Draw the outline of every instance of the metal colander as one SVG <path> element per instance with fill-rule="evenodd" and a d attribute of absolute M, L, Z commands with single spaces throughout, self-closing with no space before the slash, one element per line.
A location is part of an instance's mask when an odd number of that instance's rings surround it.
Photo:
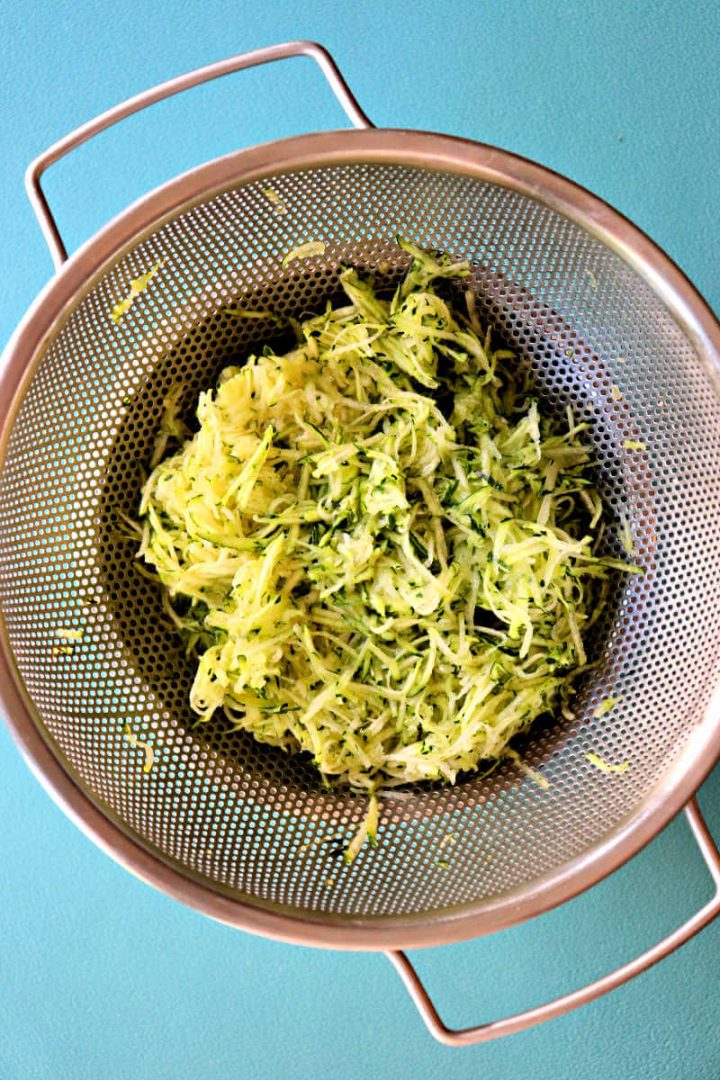
<path fill-rule="evenodd" d="M 118 218 L 68 263 L 33 309 L 9 348 L 4 373 L 12 398 L 3 438 L 0 483 L 0 588 L 10 720 L 49 786 L 101 844 L 156 884 L 228 922 L 291 940 L 358 948 L 398 947 L 459 939 L 511 924 L 568 897 L 621 863 L 681 807 L 714 762 L 720 745 L 716 696 L 720 633 L 720 422 L 718 326 L 686 280 L 650 242 L 596 198 L 538 167 L 478 144 L 422 133 L 365 130 L 307 136 L 232 155 L 174 181 Z M 226 314 L 227 306 L 259 307 L 298 317 L 336 296 L 339 265 L 349 263 L 393 282 L 407 264 L 394 239 L 398 235 L 469 261 L 481 319 L 531 363 L 545 409 L 587 420 L 608 517 L 606 550 L 622 555 L 616 524 L 623 515 L 631 522 L 642 577 L 619 576 L 593 644 L 596 666 L 581 685 L 573 719 L 537 726 L 522 755 L 550 784 L 545 790 L 508 761 L 485 779 L 467 778 L 453 787 L 426 786 L 382 804 L 379 847 L 363 849 L 350 867 L 338 855 L 367 812 L 364 800 L 350 793 L 324 791 L 311 765 L 229 730 L 223 719 L 198 727 L 187 700 L 194 669 L 163 613 L 158 588 L 138 573 L 135 547 L 122 528 L 123 515 L 134 516 L 167 391 L 180 379 L 187 412 L 222 367 L 262 344 L 256 324 Z M 109 315 L 132 281 L 159 264 L 160 270 L 118 325 Z M 311 238 L 325 241 L 325 255 L 281 266 L 282 255 Z M 124 725 L 154 746 L 155 766 L 145 775 L 142 753 L 124 738 Z M 610 777 L 587 761 L 589 751 L 630 768 Z M 622 699 L 606 716 L 594 712 L 608 695 Z M 83 631 L 74 643 L 58 633 Z"/>

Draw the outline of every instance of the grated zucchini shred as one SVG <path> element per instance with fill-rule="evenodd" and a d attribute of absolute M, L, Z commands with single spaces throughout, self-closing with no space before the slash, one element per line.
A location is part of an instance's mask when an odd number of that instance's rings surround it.
<path fill-rule="evenodd" d="M 110 317 L 115 324 L 119 324 L 139 296 L 146 290 L 153 279 L 167 262 L 167 257 L 152 266 L 150 270 L 131 282 L 129 291 L 125 298 L 118 302 L 111 310 Z"/>
<path fill-rule="evenodd" d="M 153 768 L 155 757 L 154 749 L 150 743 L 139 738 L 132 730 L 129 724 L 125 723 L 123 730 L 125 741 L 133 748 L 137 748 L 144 751 L 144 756 L 143 773 L 148 774 Z"/>
<path fill-rule="evenodd" d="M 190 702 L 201 721 L 222 708 L 231 724 L 265 743 L 309 754 L 327 783 L 342 782 L 371 794 L 369 812 L 346 855 L 349 862 L 378 824 L 377 791 L 420 781 L 450 781 L 502 757 L 509 741 L 541 715 L 567 708 L 575 675 L 588 663 L 583 638 L 599 614 L 610 573 L 638 568 L 594 552 L 604 508 L 588 474 L 592 456 L 570 408 L 562 425 L 543 415 L 525 366 L 512 351 L 496 347 L 480 323 L 472 293 L 462 294 L 469 266 L 398 241 L 412 257 L 406 277 L 388 299 L 352 268 L 339 273 L 348 304 L 303 320 L 299 346 L 281 356 L 269 350 L 221 373 L 217 387 L 199 395 L 196 431 L 170 456 L 155 462 L 140 503 L 141 557 L 152 566 L 166 589 L 166 610 L 199 659 Z M 307 257 L 320 249 L 308 243 L 285 259 Z"/>
<path fill-rule="evenodd" d="M 283 214 L 287 212 L 287 207 L 279 194 L 271 187 L 263 188 L 263 193 L 269 202 L 272 204 L 274 209 L 277 214 Z"/>
<path fill-rule="evenodd" d="M 539 787 L 545 790 L 549 789 L 550 783 L 542 774 L 528 765 L 522 758 L 518 752 L 509 747 L 505 747 L 503 756 L 508 757 L 515 762 L 516 766 L 526 775 Z"/>
<path fill-rule="evenodd" d="M 629 761 L 625 761 L 619 764 L 610 764 L 597 754 L 591 752 L 585 755 L 588 761 L 601 771 L 610 774 L 622 774 L 626 772 L 630 765 Z"/>
<path fill-rule="evenodd" d="M 609 696 L 603 699 L 593 712 L 593 717 L 598 719 L 601 718 L 608 713 L 618 704 L 624 699 L 620 694 L 615 696 Z"/>
<path fill-rule="evenodd" d="M 633 556 L 635 548 L 635 542 L 630 521 L 626 515 L 621 512 L 620 517 L 619 537 L 624 550 L 629 557 Z"/>
<path fill-rule="evenodd" d="M 285 268 L 292 262 L 298 260 L 302 260 L 314 257 L 321 256 L 325 253 L 325 245 L 323 241 L 309 241 L 286 253 L 281 262 L 282 267 Z"/>

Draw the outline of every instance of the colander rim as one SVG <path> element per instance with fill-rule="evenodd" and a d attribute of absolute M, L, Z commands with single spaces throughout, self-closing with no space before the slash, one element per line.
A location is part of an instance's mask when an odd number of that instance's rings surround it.
<path fill-rule="evenodd" d="M 75 252 L 36 298 L 0 357 L 0 471 L 14 417 L 47 342 L 78 301 L 110 265 L 168 219 L 235 186 L 285 172 L 333 164 L 382 163 L 452 171 L 505 186 L 536 199 L 567 216 L 608 245 L 649 282 L 681 324 L 714 375 L 720 395 L 720 324 L 694 286 L 667 254 L 622 214 L 582 186 L 528 159 L 479 142 L 438 133 L 389 129 L 371 129 L 315 133 L 276 141 L 225 155 L 168 181 L 122 211 Z M 362 919 L 300 916 L 227 895 L 153 853 L 91 800 L 55 752 L 15 666 L 0 608 L 0 703 L 7 726 L 36 776 L 65 813 L 110 856 L 146 882 L 203 913 L 232 926 L 287 942 L 333 948 L 377 950 L 431 946 L 464 940 L 508 927 L 547 911 L 591 887 L 632 857 L 666 826 L 692 796 L 720 756 L 720 685 L 695 728 L 683 755 L 631 815 L 577 857 L 534 882 L 492 901 L 460 905 L 439 913 Z"/>

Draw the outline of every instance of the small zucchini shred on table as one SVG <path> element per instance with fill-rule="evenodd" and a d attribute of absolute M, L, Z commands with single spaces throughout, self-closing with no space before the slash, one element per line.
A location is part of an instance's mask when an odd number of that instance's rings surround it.
<path fill-rule="evenodd" d="M 221 708 L 231 724 L 265 743 L 308 753 L 327 783 L 341 782 L 369 793 L 420 781 L 447 781 L 501 757 L 513 736 L 567 703 L 576 673 L 587 663 L 583 637 L 600 612 L 609 573 L 637 568 L 594 552 L 603 505 L 588 473 L 592 458 L 570 409 L 562 426 L 541 413 L 526 367 L 510 349 L 496 349 L 477 319 L 473 295 L 461 285 L 470 267 L 399 242 L 413 256 L 407 275 L 390 298 L 383 298 L 353 269 L 341 270 L 340 282 L 349 302 L 302 321 L 298 346 L 282 356 L 269 350 L 221 373 L 217 387 L 199 395 L 196 433 L 155 467 L 144 488 L 140 510 L 143 533 L 140 553 L 164 584 L 167 611 L 199 659 L 190 702 L 202 721 Z M 373 837 L 378 809 L 374 796 L 363 836 Z M 449 303 L 450 285 L 460 301 Z"/>

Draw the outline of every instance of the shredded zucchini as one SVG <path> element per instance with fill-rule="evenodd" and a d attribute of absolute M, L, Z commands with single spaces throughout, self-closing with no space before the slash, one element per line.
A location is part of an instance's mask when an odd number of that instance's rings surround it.
<path fill-rule="evenodd" d="M 368 808 L 363 822 L 349 844 L 345 853 L 345 860 L 348 864 L 352 863 L 367 838 L 372 846 L 376 846 L 377 827 L 379 816 L 379 806 L 377 794 L 373 791 L 370 795 Z"/>
<path fill-rule="evenodd" d="M 302 260 L 313 257 L 322 256 L 325 252 L 325 244 L 321 241 L 311 241 L 301 245 L 290 251 L 283 257 L 281 265 L 284 269 L 290 262 L 297 260 Z"/>
<path fill-rule="evenodd" d="M 604 508 L 588 474 L 592 456 L 570 409 L 563 425 L 544 416 L 524 365 L 512 351 L 496 347 L 479 322 L 472 293 L 461 299 L 468 266 L 400 242 L 413 258 L 406 277 L 389 299 L 350 268 L 339 279 L 350 303 L 303 320 L 299 346 L 282 356 L 269 350 L 221 373 L 217 387 L 199 395 L 196 433 L 155 467 L 144 488 L 140 510 L 143 534 L 140 552 L 165 585 L 167 611 L 199 658 L 190 704 L 202 721 L 222 708 L 231 724 L 276 747 L 309 753 L 327 783 L 342 782 L 371 793 L 370 811 L 351 847 L 353 854 L 377 826 L 377 791 L 420 781 L 448 781 L 502 757 L 509 741 L 541 715 L 567 708 L 575 675 L 587 662 L 584 638 L 599 613 L 609 573 L 638 569 L 594 552 Z M 290 254 L 284 262 L 320 252 L 311 243 Z"/>
<path fill-rule="evenodd" d="M 263 188 L 263 193 L 268 200 L 273 206 L 274 209 L 277 214 L 283 214 L 287 212 L 287 208 L 284 202 L 278 193 L 271 187 Z"/>
<path fill-rule="evenodd" d="M 113 307 L 110 313 L 110 317 L 114 323 L 119 324 L 122 319 L 129 310 L 137 298 L 145 291 L 152 280 L 158 273 L 167 260 L 167 257 L 155 265 L 147 272 L 131 282 L 129 291 L 126 297 Z"/>
<path fill-rule="evenodd" d="M 142 749 L 144 753 L 143 773 L 148 774 L 154 765 L 155 756 L 153 747 L 150 743 L 139 738 L 132 730 L 128 724 L 124 724 L 123 733 L 126 741 L 131 747 Z"/>
<path fill-rule="evenodd" d="M 535 770 L 526 763 L 516 751 L 507 746 L 502 754 L 514 761 L 518 768 L 537 784 L 536 785 L 545 790 L 549 789 L 550 783 L 542 774 Z"/>
<path fill-rule="evenodd" d="M 621 512 L 620 517 L 620 527 L 618 533 L 621 543 L 627 555 L 630 557 L 634 556 L 635 543 L 630 521 L 626 515 Z"/>
<path fill-rule="evenodd" d="M 621 694 L 620 695 L 607 697 L 594 709 L 593 714 L 594 718 L 600 718 L 608 713 L 619 703 L 623 700 Z"/>
<path fill-rule="evenodd" d="M 458 838 L 459 833 L 455 832 L 447 833 L 438 846 L 439 851 L 440 850 L 447 846 L 455 843 Z"/>
<path fill-rule="evenodd" d="M 629 767 L 630 763 L 626 761 L 620 764 L 610 764 L 598 755 L 593 752 L 586 754 L 586 759 L 598 769 L 608 774 L 623 774 Z"/>

